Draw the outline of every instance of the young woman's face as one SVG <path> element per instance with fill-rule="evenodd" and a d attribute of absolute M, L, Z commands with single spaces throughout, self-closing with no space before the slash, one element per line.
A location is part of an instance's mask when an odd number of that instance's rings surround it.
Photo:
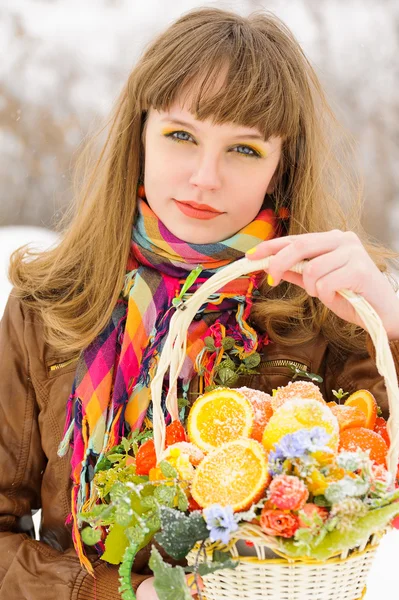
<path fill-rule="evenodd" d="M 281 154 L 281 138 L 275 137 L 265 141 L 257 129 L 239 126 L 232 123 L 216 125 L 209 120 L 199 121 L 186 108 L 176 103 L 167 111 L 149 110 L 144 134 L 145 156 L 144 183 L 148 204 L 158 217 L 173 234 L 184 241 L 200 244 L 211 243 L 227 239 L 251 222 L 261 209 L 265 195 L 273 191 L 273 179 Z"/>

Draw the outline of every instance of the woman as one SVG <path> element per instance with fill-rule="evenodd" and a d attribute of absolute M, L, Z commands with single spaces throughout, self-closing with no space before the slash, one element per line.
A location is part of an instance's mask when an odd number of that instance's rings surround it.
<path fill-rule="evenodd" d="M 92 478 L 98 458 L 130 429 L 150 427 L 151 413 L 149 386 L 175 304 L 189 273 L 200 263 L 204 271 L 186 293 L 190 293 L 218 269 L 248 253 L 249 259 L 273 255 L 268 283 L 255 274 L 238 280 L 199 311 L 189 331 L 188 356 L 179 386 L 190 401 L 197 396 L 201 383 L 194 361 L 204 347 L 204 337 L 231 329 L 246 351 L 262 350 L 260 374 L 243 377 L 239 383 L 268 391 L 291 380 L 293 365 L 323 376 L 323 397 L 332 400 L 332 389 L 370 389 L 387 417 L 386 389 L 375 365 L 372 345 L 357 316 L 336 291 L 344 287 L 363 294 L 379 314 L 388 333 L 395 362 L 399 364 L 399 301 L 385 271 L 393 253 L 368 241 L 357 221 L 345 217 L 339 202 L 357 201 L 356 188 L 342 176 L 342 147 L 333 152 L 338 129 L 313 70 L 292 35 L 280 21 L 267 13 L 246 18 L 219 9 L 197 9 L 180 18 L 150 45 L 130 75 L 111 120 L 108 139 L 90 174 L 86 176 L 79 200 L 57 246 L 26 261 L 26 248 L 13 256 L 9 275 L 14 286 L 2 323 L 0 347 L 0 408 L 1 412 L 0 523 L 1 599 L 114 599 L 119 596 L 117 567 L 100 560 L 95 550 L 81 546 L 78 513 L 85 503 L 93 500 Z M 155 596 L 145 547 L 136 558 L 131 578 L 140 598 Z M 42 507 L 40 542 L 31 539 L 25 516 Z M 310 259 L 301 277 L 288 271 L 300 259 Z"/>

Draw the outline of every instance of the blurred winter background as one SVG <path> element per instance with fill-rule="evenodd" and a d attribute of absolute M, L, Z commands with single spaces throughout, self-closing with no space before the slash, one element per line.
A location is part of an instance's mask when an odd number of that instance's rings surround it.
<path fill-rule="evenodd" d="M 208 5 L 235 10 L 243 15 L 262 8 L 274 11 L 292 29 L 314 66 L 340 119 L 354 136 L 365 184 L 364 226 L 374 237 L 399 251 L 399 117 L 399 1 L 391 0 L 279 0 L 196 2 L 192 0 L 53 0 L 14 0 L 0 3 L 0 115 L 0 316 L 10 288 L 5 275 L 9 255 L 14 248 L 30 241 L 43 248 L 56 240 L 52 229 L 72 197 L 71 174 L 79 145 L 106 117 L 138 55 L 149 40 L 182 13 L 196 6 Z M 366 600 L 378 600 L 385 590 L 385 598 L 396 598 L 399 587 L 399 571 L 396 565 L 399 547 L 399 534 L 390 533 L 383 541 L 373 568 Z"/>

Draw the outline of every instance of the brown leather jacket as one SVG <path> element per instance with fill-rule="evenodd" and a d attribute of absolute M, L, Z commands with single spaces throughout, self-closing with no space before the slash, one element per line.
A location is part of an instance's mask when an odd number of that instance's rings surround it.
<path fill-rule="evenodd" d="M 64 523 L 70 511 L 70 454 L 61 459 L 57 457 L 57 448 L 62 436 L 66 404 L 72 385 L 76 364 L 76 357 L 55 352 L 44 343 L 40 318 L 33 312 L 23 308 L 20 301 L 10 296 L 1 324 L 0 339 L 0 600 L 118 600 L 118 577 L 117 568 L 96 558 L 88 548 L 96 576 L 95 580 L 82 569 L 73 549 L 70 528 Z M 311 343 L 299 346 L 285 347 L 272 343 L 265 348 L 260 374 L 243 378 L 240 384 L 258 388 L 268 392 L 277 386 L 286 385 L 293 375 L 288 364 L 297 362 L 302 368 L 321 375 L 324 379 L 321 389 L 326 400 L 333 400 L 331 390 L 341 388 L 350 392 L 364 387 L 373 392 L 386 417 L 388 413 L 384 382 L 375 367 L 372 345 L 368 344 L 369 354 L 343 356 L 332 352 L 326 340 L 320 336 Z M 132 577 L 135 588 L 148 575 L 148 549 L 143 549 L 136 560 Z M 41 514 L 40 541 L 35 540 L 32 532 L 31 511 L 40 508 Z M 399 341 L 394 341 L 390 344 L 398 370 L 399 360 Z M 194 398 L 197 391 L 197 382 L 193 381 L 190 392 Z"/>

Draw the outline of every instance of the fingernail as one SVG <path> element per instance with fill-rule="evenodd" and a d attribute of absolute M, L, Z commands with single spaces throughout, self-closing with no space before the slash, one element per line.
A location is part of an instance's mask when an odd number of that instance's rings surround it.
<path fill-rule="evenodd" d="M 272 276 L 269 273 L 267 277 L 267 282 L 269 286 L 273 286 L 274 285 L 274 281 Z"/>
<path fill-rule="evenodd" d="M 250 255 L 255 253 L 257 249 L 256 245 L 255 247 L 254 247 L 250 249 L 246 252 L 246 255 Z"/>

